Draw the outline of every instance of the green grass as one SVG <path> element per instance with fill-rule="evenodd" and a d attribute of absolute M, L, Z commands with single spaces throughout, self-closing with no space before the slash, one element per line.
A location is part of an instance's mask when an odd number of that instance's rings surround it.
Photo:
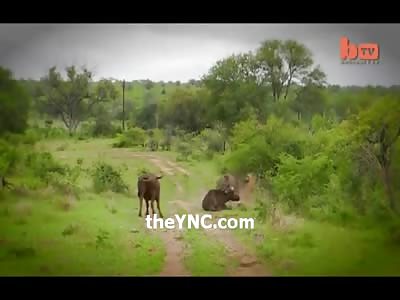
<path fill-rule="evenodd" d="M 85 195 L 79 201 L 75 201 L 70 210 L 63 209 L 60 203 L 64 200 L 62 195 L 52 195 L 49 199 L 9 197 L 0 203 L 0 211 L 9 211 L 0 217 L 0 237 L 2 245 L 0 252 L 0 275 L 144 275 L 158 273 L 161 269 L 165 253 L 161 241 L 157 238 L 144 233 L 143 225 L 136 216 L 135 203 L 129 198 L 108 192 L 107 198 L 103 195 Z M 24 203 L 25 211 L 17 207 Z M 102 233 L 109 238 L 101 240 Z M 138 232 L 131 232 L 132 228 L 136 228 Z"/>
<path fill-rule="evenodd" d="M 227 274 L 227 270 L 238 265 L 237 261 L 228 257 L 228 253 L 222 244 L 215 240 L 211 240 L 204 232 L 196 230 L 190 229 L 183 234 L 184 240 L 189 246 L 189 254 L 185 259 L 185 264 L 194 276 L 222 276 Z"/>
<path fill-rule="evenodd" d="M 247 244 L 255 248 L 259 257 L 267 263 L 273 271 L 274 275 L 307 276 L 327 276 L 400 275 L 400 246 L 391 242 L 386 232 L 382 229 L 358 229 L 346 228 L 335 225 L 305 220 L 304 224 L 290 230 L 280 230 L 269 225 L 257 223 L 254 231 L 236 230 L 237 235 Z M 263 237 L 263 241 L 257 245 L 256 241 L 259 236 Z"/>
<path fill-rule="evenodd" d="M 102 160 L 122 170 L 123 178 L 129 187 L 129 193 L 125 195 L 108 192 L 96 195 L 92 189 L 92 180 L 88 174 L 82 173 L 77 183 L 81 189 L 79 199 L 75 199 L 70 209 L 64 208 L 67 196 L 52 190 L 46 193 L 45 190 L 31 191 L 25 195 L 11 194 L 3 195 L 0 205 L 0 275 L 39 275 L 43 274 L 60 275 L 147 275 L 156 274 L 162 269 L 165 252 L 164 246 L 159 238 L 144 232 L 143 220 L 137 217 L 139 202 L 136 195 L 136 180 L 139 169 L 144 168 L 154 171 L 158 171 L 156 167 L 144 160 L 130 157 L 128 151 L 113 151 L 109 139 L 80 141 L 70 139 L 39 143 L 38 148 L 49 151 L 62 163 L 75 164 L 78 158 L 83 159 L 83 168 L 91 168 L 94 162 Z M 165 214 L 168 213 L 168 200 L 173 196 L 175 187 L 167 177 L 163 182 L 163 200 L 161 206 Z M 101 238 L 101 232 L 106 232 L 104 245 L 97 246 L 96 240 Z M 32 181 L 32 178 L 20 178 L 21 181 Z M 138 232 L 132 233 L 131 228 L 136 228 Z"/>

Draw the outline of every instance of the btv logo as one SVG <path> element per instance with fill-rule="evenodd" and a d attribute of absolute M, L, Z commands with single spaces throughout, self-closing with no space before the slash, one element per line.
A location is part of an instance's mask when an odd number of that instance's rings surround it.
<path fill-rule="evenodd" d="M 351 43 L 347 37 L 341 37 L 340 42 L 340 56 L 343 63 L 377 63 L 379 60 L 379 48 L 378 44 L 374 43 L 364 43 L 359 45 Z"/>

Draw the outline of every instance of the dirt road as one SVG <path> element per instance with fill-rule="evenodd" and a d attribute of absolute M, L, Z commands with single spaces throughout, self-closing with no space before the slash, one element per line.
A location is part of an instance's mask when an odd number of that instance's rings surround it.
<path fill-rule="evenodd" d="M 228 252 L 228 256 L 240 262 L 238 267 L 229 269 L 227 276 L 270 276 L 267 267 L 260 263 L 255 254 L 244 245 L 228 230 L 214 229 L 204 230 L 209 237 L 214 239 L 223 244 Z M 165 276 L 186 276 L 191 274 L 185 269 L 184 260 L 186 247 L 182 239 L 182 233 L 177 229 L 173 230 L 166 230 L 157 232 L 163 240 L 165 244 L 166 250 L 165 266 L 160 275 Z M 132 156 L 145 158 L 158 167 L 160 171 L 168 175 L 182 174 L 189 175 L 190 173 L 176 163 L 159 157 L 154 154 L 138 153 L 132 153 Z M 196 205 L 196 202 L 182 201 L 185 191 L 181 184 L 176 180 L 175 182 L 177 194 L 177 199 L 169 203 L 171 213 L 173 214 L 183 210 L 192 214 L 203 214 L 200 205 Z M 204 193 L 198 195 L 200 200 L 209 187 L 204 187 Z"/>

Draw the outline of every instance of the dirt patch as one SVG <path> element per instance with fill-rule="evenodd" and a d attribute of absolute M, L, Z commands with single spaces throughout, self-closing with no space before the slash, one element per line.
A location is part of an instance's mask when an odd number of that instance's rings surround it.
<path fill-rule="evenodd" d="M 181 167 L 177 164 L 168 160 L 165 160 L 166 163 L 171 167 L 177 170 L 185 175 L 189 176 L 191 174 L 188 171 Z"/>
<path fill-rule="evenodd" d="M 183 262 L 185 254 L 185 244 L 182 240 L 181 234 L 176 230 L 166 230 L 159 233 L 166 247 L 166 254 L 164 267 L 159 276 L 190 276 L 190 273 L 186 269 Z"/>
<path fill-rule="evenodd" d="M 239 266 L 233 270 L 229 270 L 227 276 L 270 276 L 271 274 L 267 270 L 265 266 L 259 262 L 258 258 L 248 249 L 241 244 L 229 231 L 225 230 L 215 229 L 217 230 L 206 230 L 206 233 L 216 239 L 223 244 L 229 253 L 230 257 L 237 259 L 239 262 Z"/>
<path fill-rule="evenodd" d="M 175 174 L 172 168 L 165 166 L 163 162 L 159 159 L 154 157 L 148 157 L 149 160 L 158 167 L 159 167 L 162 172 L 172 176 L 175 175 Z"/>

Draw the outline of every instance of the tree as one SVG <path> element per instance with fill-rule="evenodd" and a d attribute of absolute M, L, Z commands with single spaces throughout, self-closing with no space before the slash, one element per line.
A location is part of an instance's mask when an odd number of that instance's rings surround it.
<path fill-rule="evenodd" d="M 154 87 L 154 83 L 150 80 L 146 80 L 144 84 L 146 89 L 149 90 L 153 88 Z"/>
<path fill-rule="evenodd" d="M 228 137 L 228 130 L 224 124 L 220 121 L 216 121 L 213 126 L 215 131 L 218 132 L 222 140 L 223 147 L 222 152 L 224 153 L 226 150 L 226 144 Z"/>
<path fill-rule="evenodd" d="M 357 126 L 361 137 L 360 143 L 366 156 L 370 157 L 378 168 L 385 190 L 389 203 L 390 208 L 394 211 L 398 210 L 396 199 L 392 187 L 393 183 L 391 173 L 391 168 L 392 162 L 391 157 L 393 152 L 394 146 L 400 135 L 400 107 L 398 98 L 388 96 L 377 101 L 367 110 L 360 113 L 356 121 Z"/>
<path fill-rule="evenodd" d="M 30 104 L 30 97 L 23 87 L 14 79 L 12 73 L 8 70 L 0 67 L 0 135 L 6 132 L 17 133 L 22 133 L 27 127 L 27 121 Z"/>
<path fill-rule="evenodd" d="M 289 92 L 294 86 L 303 93 L 295 104 L 301 105 L 308 93 L 313 93 L 313 99 L 318 102 L 322 96 L 318 90 L 326 78 L 319 66 L 313 68 L 312 54 L 304 45 L 292 40 L 283 41 L 277 40 L 269 40 L 262 43 L 255 53 L 250 52 L 231 56 L 217 62 L 203 79 L 204 85 L 210 92 L 208 107 L 210 107 L 208 114 L 211 120 L 219 119 L 230 129 L 235 122 L 242 120 L 254 112 L 259 120 L 264 122 L 267 114 L 278 109 L 278 114 L 281 114 L 281 110 L 288 111 L 287 106 L 283 107 L 275 105 L 281 99 L 287 99 Z M 311 88 L 303 90 L 306 86 Z"/>
<path fill-rule="evenodd" d="M 160 116 L 161 122 L 164 126 L 168 124 L 175 127 L 190 131 L 200 131 L 204 126 L 204 118 L 206 111 L 205 103 L 202 100 L 198 93 L 194 93 L 190 91 L 180 88 L 178 88 L 169 98 L 165 103 L 161 111 L 162 115 Z"/>
<path fill-rule="evenodd" d="M 92 94 L 91 89 L 92 73 L 84 68 L 80 74 L 73 65 L 66 68 L 67 77 L 65 81 L 59 72 L 53 67 L 49 69 L 48 75 L 41 79 L 42 85 L 42 93 L 46 99 L 46 104 L 51 108 L 50 112 L 55 115 L 60 117 L 69 131 L 69 135 L 73 135 L 81 121 L 88 115 L 96 104 L 103 103 L 111 99 L 115 99 L 117 93 L 112 83 L 105 79 L 99 82 L 94 92 Z"/>
<path fill-rule="evenodd" d="M 149 104 L 145 104 L 145 105 L 139 112 L 136 118 L 136 123 L 141 127 L 145 129 L 155 128 L 157 125 L 157 118 L 156 118 L 158 111 L 158 104 L 156 103 L 151 103 Z"/>
<path fill-rule="evenodd" d="M 303 119 L 310 121 L 314 114 L 324 114 L 326 106 L 326 100 L 324 92 L 319 88 L 310 85 L 305 87 L 299 92 L 297 96 L 294 100 L 292 104 L 292 108 L 297 112 L 297 116 L 298 120 Z"/>
<path fill-rule="evenodd" d="M 127 120 L 131 119 L 132 116 L 133 118 L 136 110 L 136 103 L 133 101 L 128 99 L 128 100 L 125 101 L 125 120 Z M 117 112 L 115 117 L 119 120 L 121 120 L 123 119 L 123 115 L 122 108 L 118 108 Z"/>
<path fill-rule="evenodd" d="M 298 83 L 312 71 L 310 69 L 313 64 L 312 54 L 308 48 L 294 40 L 288 40 L 284 41 L 276 40 L 268 40 L 263 42 L 261 46 L 257 51 L 256 55 L 257 63 L 257 75 L 262 83 L 270 85 L 272 90 L 273 98 L 276 101 L 280 100 L 282 96 L 285 100 L 293 83 Z"/>
<path fill-rule="evenodd" d="M 256 112 L 256 117 L 261 120 L 265 118 L 269 89 L 259 84 L 257 77 L 257 70 L 256 62 L 252 53 L 233 55 L 217 62 L 203 78 L 203 82 L 209 93 L 205 98 L 208 107 L 207 116 L 209 124 L 214 120 L 220 120 L 227 128 L 231 128 L 233 124 L 247 117 L 251 111 Z"/>

